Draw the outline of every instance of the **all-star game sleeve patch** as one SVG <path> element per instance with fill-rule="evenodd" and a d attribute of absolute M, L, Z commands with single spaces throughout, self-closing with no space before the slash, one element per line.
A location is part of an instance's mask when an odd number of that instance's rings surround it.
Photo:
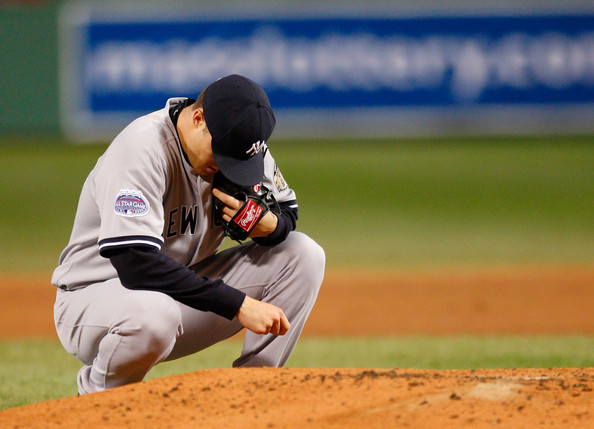
<path fill-rule="evenodd" d="M 128 189 L 121 189 L 116 197 L 114 209 L 116 214 L 125 217 L 132 217 L 143 216 L 149 213 L 150 207 L 148 200 L 141 191 Z"/>
<path fill-rule="evenodd" d="M 274 166 L 274 174 L 273 181 L 277 191 L 280 193 L 282 191 L 288 188 L 288 185 L 278 167 L 276 163 Z"/>

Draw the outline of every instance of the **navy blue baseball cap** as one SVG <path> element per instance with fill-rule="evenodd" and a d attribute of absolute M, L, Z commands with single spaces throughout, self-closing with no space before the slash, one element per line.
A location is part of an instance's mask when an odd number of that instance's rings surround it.
<path fill-rule="evenodd" d="M 204 90 L 203 101 L 203 107 L 206 125 L 212 137 L 212 149 L 215 161 L 220 171 L 231 181 L 243 186 L 252 186 L 262 181 L 264 174 L 264 148 L 275 127 L 276 120 L 267 95 L 261 86 L 246 77 L 238 75 L 229 75 L 214 82 Z"/>

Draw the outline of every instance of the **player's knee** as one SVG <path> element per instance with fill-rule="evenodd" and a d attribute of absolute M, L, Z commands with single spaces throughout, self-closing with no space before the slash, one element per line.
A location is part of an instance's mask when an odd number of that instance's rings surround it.
<path fill-rule="evenodd" d="M 300 275 L 308 279 L 307 283 L 318 288 L 321 284 L 323 279 L 325 266 L 325 253 L 321 246 L 308 236 L 302 233 L 294 232 L 289 235 L 291 240 L 290 249 L 290 259 L 300 271 Z"/>
<path fill-rule="evenodd" d="M 143 292 L 144 296 L 142 300 L 137 300 L 134 322 L 138 328 L 139 344 L 138 343 L 139 350 L 148 355 L 161 355 L 164 351 L 172 345 L 178 335 L 181 328 L 181 311 L 178 304 L 171 298 L 163 294 L 151 292 Z"/>

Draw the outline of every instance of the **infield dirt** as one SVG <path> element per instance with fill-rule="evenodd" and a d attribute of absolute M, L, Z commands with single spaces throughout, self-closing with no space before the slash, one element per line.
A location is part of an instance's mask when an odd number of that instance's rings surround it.
<path fill-rule="evenodd" d="M 214 427 L 287 428 L 433 427 L 594 428 L 594 368 L 467 370 L 440 371 L 409 369 L 299 369 L 256 368 L 204 370 L 135 384 L 100 393 L 39 403 L 0 412 L 0 428 L 67 428 L 90 427 L 131 428 L 205 428 Z M 483 269 L 418 272 L 328 272 L 320 296 L 304 332 L 305 336 L 432 334 L 594 334 L 594 269 L 574 267 Z M 52 319 L 53 290 L 47 277 L 1 276 L 0 281 L 0 337 L 55 337 Z M 20 326 L 15 326 L 14 320 L 22 320 Z"/>

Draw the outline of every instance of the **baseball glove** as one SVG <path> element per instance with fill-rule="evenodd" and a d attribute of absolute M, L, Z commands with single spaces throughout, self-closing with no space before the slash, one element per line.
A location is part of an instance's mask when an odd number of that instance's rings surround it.
<path fill-rule="evenodd" d="M 240 242 L 247 239 L 250 233 L 266 213 L 273 207 L 280 213 L 280 210 L 277 202 L 271 191 L 261 183 L 251 187 L 246 187 L 238 185 L 226 179 L 222 173 L 219 172 L 214 175 L 213 188 L 216 188 L 244 203 L 231 220 L 227 222 L 223 219 L 222 212 L 225 205 L 222 201 L 215 197 L 214 198 L 213 208 L 215 224 L 224 228 L 225 235 L 236 241 Z"/>

